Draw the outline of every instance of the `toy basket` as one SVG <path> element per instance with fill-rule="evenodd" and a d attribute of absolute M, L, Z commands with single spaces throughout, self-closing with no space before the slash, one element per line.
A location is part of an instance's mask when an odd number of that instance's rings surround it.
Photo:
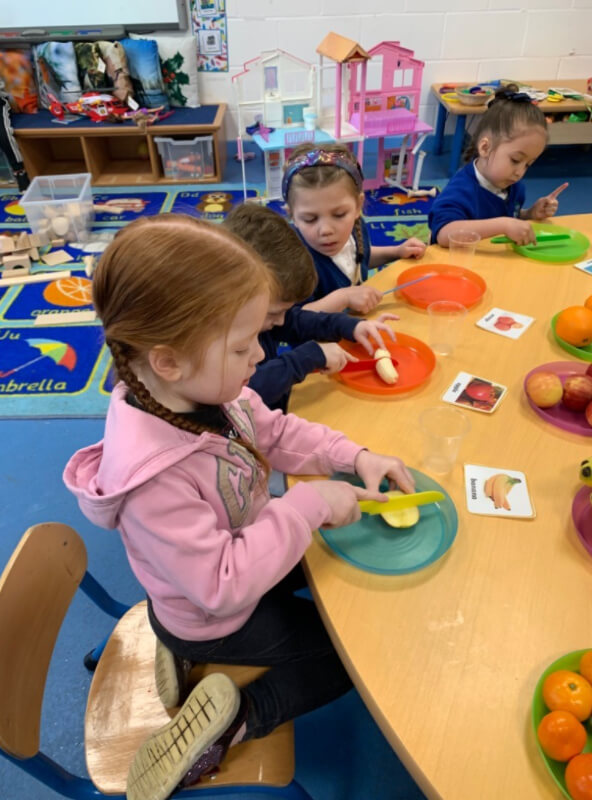
<path fill-rule="evenodd" d="M 487 104 L 494 94 L 494 90 L 487 87 L 460 87 L 456 89 L 456 96 L 461 104 L 469 106 L 478 106 Z M 471 89 L 478 89 L 478 91 L 471 92 Z"/>

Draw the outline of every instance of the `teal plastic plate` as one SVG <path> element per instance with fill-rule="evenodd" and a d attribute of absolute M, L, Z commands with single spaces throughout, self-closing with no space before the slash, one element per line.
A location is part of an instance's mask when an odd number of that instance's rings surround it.
<path fill-rule="evenodd" d="M 532 708 L 532 720 L 538 749 L 546 765 L 558 788 L 568 800 L 572 800 L 566 786 L 564 774 L 565 774 L 566 763 L 556 761 L 548 757 L 543 751 L 538 741 L 537 732 L 538 725 L 542 719 L 549 711 L 544 702 L 542 695 L 542 688 L 544 681 L 549 674 L 557 670 L 569 670 L 579 672 L 579 663 L 583 654 L 592 648 L 587 648 L 569 653 L 554 661 L 541 675 L 534 692 Z M 583 723 L 588 735 L 587 743 L 583 752 L 592 752 L 592 735 L 589 720 Z"/>
<path fill-rule="evenodd" d="M 338 556 L 361 570 L 384 575 L 401 575 L 417 571 L 435 562 L 451 547 L 458 529 L 458 517 L 455 506 L 450 497 L 440 485 L 423 473 L 410 468 L 416 482 L 416 491 L 434 490 L 444 492 L 444 501 L 420 507 L 420 519 L 416 526 L 405 529 L 393 529 L 378 515 L 363 514 L 360 521 L 348 526 L 336 529 L 321 529 L 320 533 L 327 544 Z M 332 477 L 337 480 L 346 480 L 358 486 L 362 483 L 354 476 L 339 473 Z M 388 485 L 385 481 L 381 487 L 382 491 L 388 491 Z"/>
<path fill-rule="evenodd" d="M 556 332 L 556 322 L 560 312 L 556 313 L 551 320 L 551 326 L 553 335 L 556 341 L 562 348 L 575 357 L 585 361 L 592 361 L 592 345 L 587 345 L 584 347 L 577 347 L 563 340 Z"/>
<path fill-rule="evenodd" d="M 575 262 L 587 253 L 590 246 L 590 241 L 584 234 L 572 229 L 549 223 L 532 223 L 536 232 L 563 233 L 569 234 L 570 238 L 566 240 L 562 240 L 545 243 L 540 242 L 535 245 L 520 246 L 515 244 L 511 245 L 515 252 L 526 257 L 544 262 L 557 263 Z"/>

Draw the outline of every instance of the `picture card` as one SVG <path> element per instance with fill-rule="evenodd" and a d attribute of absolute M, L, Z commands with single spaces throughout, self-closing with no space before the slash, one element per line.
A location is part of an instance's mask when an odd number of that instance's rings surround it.
<path fill-rule="evenodd" d="M 468 511 L 475 514 L 512 518 L 524 518 L 531 519 L 535 517 L 535 511 L 529 493 L 525 473 L 505 468 L 490 467 L 468 464 L 464 464 L 464 469 L 466 500 Z"/>
<path fill-rule="evenodd" d="M 493 308 L 483 317 L 476 322 L 477 326 L 485 330 L 513 339 L 518 339 L 536 319 L 532 317 L 505 310 L 498 308 Z"/>
<path fill-rule="evenodd" d="M 592 276 L 592 259 L 588 259 L 574 264 L 574 267 Z"/>
<path fill-rule="evenodd" d="M 507 391 L 505 386 L 465 372 L 460 372 L 442 396 L 442 401 L 466 408 L 491 414 L 498 406 Z"/>

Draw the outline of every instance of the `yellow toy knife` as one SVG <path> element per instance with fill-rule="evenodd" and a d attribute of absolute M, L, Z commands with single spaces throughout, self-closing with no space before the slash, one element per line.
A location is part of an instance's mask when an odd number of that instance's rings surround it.
<path fill-rule="evenodd" d="M 386 502 L 382 502 L 367 500 L 359 500 L 358 504 L 362 513 L 377 514 L 394 511 L 437 502 L 444 500 L 445 496 L 442 492 L 434 491 L 425 491 L 423 492 L 399 495 L 392 497 Z"/>

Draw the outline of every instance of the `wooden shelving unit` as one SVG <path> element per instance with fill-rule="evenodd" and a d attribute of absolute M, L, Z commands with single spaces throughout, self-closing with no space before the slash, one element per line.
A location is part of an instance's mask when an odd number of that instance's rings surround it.
<path fill-rule="evenodd" d="M 226 152 L 222 128 L 227 104 L 204 106 L 197 109 L 179 109 L 169 119 L 151 126 L 144 133 L 134 123 L 111 124 L 93 123 L 83 120 L 65 126 L 51 122 L 49 112 L 41 112 L 37 115 L 15 115 L 13 121 L 15 136 L 22 154 L 25 167 L 31 178 L 41 175 L 49 175 L 90 172 L 94 186 L 199 183 L 216 183 L 222 180 Z M 185 180 L 179 180 L 166 177 L 154 138 L 158 137 L 190 139 L 196 136 L 213 136 L 214 174 Z"/>

